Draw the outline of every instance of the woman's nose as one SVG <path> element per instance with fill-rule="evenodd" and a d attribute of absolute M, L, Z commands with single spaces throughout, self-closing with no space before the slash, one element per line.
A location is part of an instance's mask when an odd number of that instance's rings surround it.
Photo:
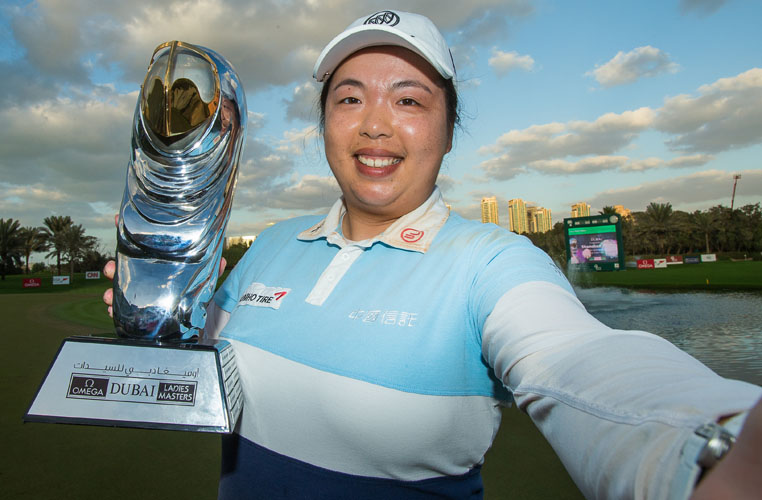
<path fill-rule="evenodd" d="M 384 137 L 391 137 L 393 134 L 393 129 L 390 111 L 387 106 L 381 103 L 374 103 L 366 106 L 360 129 L 360 134 L 372 139 L 376 139 Z"/>

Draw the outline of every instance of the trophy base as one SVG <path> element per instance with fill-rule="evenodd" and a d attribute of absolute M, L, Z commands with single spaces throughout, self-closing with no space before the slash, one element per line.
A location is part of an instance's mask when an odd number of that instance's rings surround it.
<path fill-rule="evenodd" d="M 203 340 L 192 343 L 159 343 L 120 338 L 70 337 L 64 340 L 24 418 L 28 422 L 48 422 L 222 433 L 231 433 L 236 425 L 243 403 L 236 362 L 232 346 L 224 340 Z"/>

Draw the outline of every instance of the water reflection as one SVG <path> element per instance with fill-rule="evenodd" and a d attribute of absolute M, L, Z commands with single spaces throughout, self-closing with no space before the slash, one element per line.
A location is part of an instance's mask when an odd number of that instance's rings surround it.
<path fill-rule="evenodd" d="M 576 292 L 588 311 L 605 324 L 613 328 L 648 331 L 661 336 L 700 360 L 716 372 L 724 376 L 762 385 L 762 293 L 740 292 L 708 293 L 704 292 L 676 293 L 637 291 L 615 288 L 577 288 Z"/>

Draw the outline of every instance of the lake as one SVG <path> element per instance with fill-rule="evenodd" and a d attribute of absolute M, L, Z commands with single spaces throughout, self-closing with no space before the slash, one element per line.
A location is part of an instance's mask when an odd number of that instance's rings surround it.
<path fill-rule="evenodd" d="M 644 330 L 661 336 L 698 359 L 722 376 L 762 385 L 762 293 L 748 292 L 657 292 L 616 288 L 575 288 L 576 293 L 589 312 L 606 325 L 619 329 Z"/>

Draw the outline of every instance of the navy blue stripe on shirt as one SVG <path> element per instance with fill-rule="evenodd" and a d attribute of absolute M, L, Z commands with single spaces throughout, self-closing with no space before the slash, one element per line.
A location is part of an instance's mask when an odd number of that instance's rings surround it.
<path fill-rule="evenodd" d="M 318 467 L 271 451 L 235 434 L 222 437 L 222 468 L 219 489 L 219 500 L 292 500 L 296 499 L 323 500 L 413 500 L 436 499 L 479 500 L 483 499 L 483 485 L 479 466 L 463 475 L 440 477 L 416 481 L 402 481 L 345 474 Z"/>

